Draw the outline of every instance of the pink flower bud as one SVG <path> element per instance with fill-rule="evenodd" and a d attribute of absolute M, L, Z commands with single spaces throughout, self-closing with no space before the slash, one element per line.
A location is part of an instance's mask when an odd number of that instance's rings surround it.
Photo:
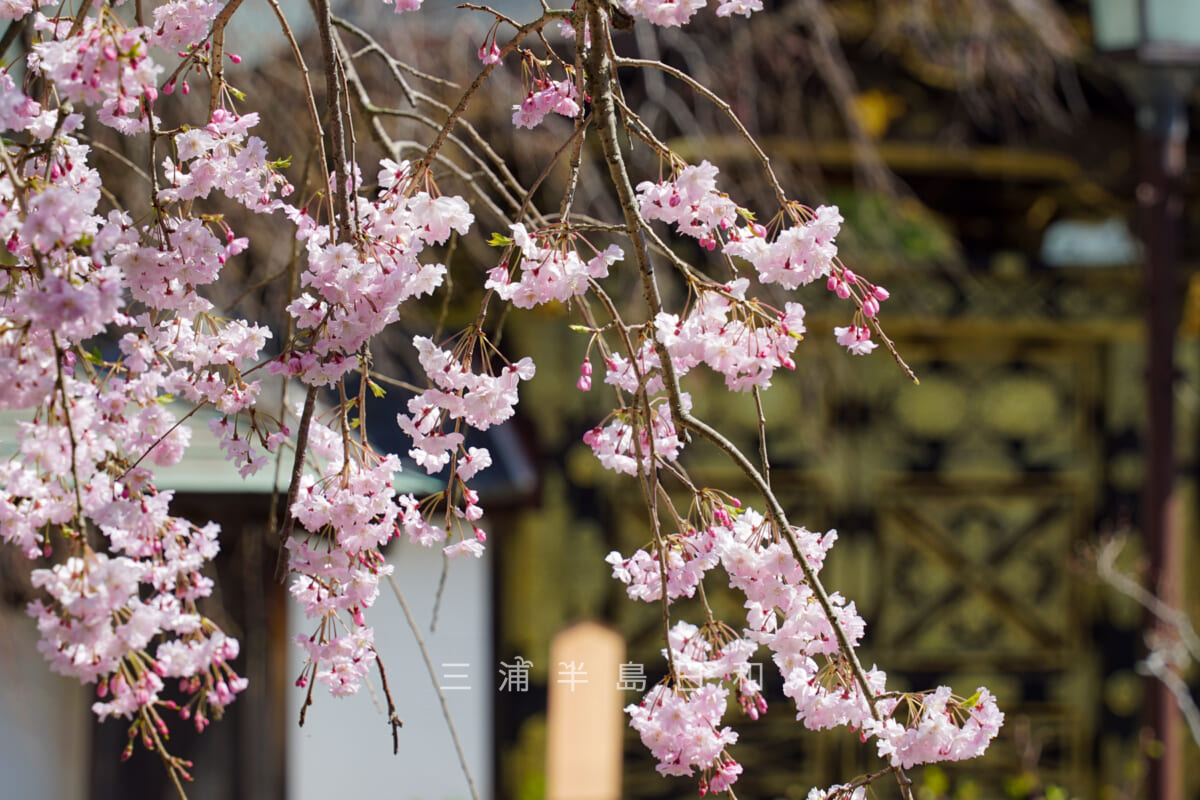
<path fill-rule="evenodd" d="M 869 318 L 875 317 L 880 308 L 879 301 L 873 296 L 869 296 L 864 300 L 862 308 L 863 314 Z"/>
<path fill-rule="evenodd" d="M 882 286 L 877 285 L 873 288 L 872 293 L 876 299 L 880 302 L 886 301 L 890 296 L 890 292 Z"/>
<path fill-rule="evenodd" d="M 581 363 L 580 371 L 581 375 L 590 377 L 593 373 L 593 368 L 590 360 L 586 360 Z"/>
<path fill-rule="evenodd" d="M 486 65 L 496 64 L 501 61 L 501 51 L 494 41 L 489 45 L 486 43 L 479 48 L 477 55 L 481 62 Z"/>
<path fill-rule="evenodd" d="M 577 389 L 581 391 L 590 391 L 592 383 L 590 377 L 586 375 L 581 375 L 576 384 Z"/>
<path fill-rule="evenodd" d="M 473 526 L 474 534 L 476 539 L 480 542 L 486 542 L 487 538 L 487 534 L 484 530 L 477 526 Z"/>
<path fill-rule="evenodd" d="M 229 54 L 229 58 L 231 62 L 235 64 L 239 64 L 242 62 L 242 58 L 236 54 Z"/>
<path fill-rule="evenodd" d="M 170 81 L 165 84 L 162 90 L 164 94 L 169 95 L 173 94 L 175 89 L 175 81 Z"/>
<path fill-rule="evenodd" d="M 849 284 L 853 284 L 857 282 L 857 276 L 849 269 L 847 268 L 843 270 L 843 280 Z"/>

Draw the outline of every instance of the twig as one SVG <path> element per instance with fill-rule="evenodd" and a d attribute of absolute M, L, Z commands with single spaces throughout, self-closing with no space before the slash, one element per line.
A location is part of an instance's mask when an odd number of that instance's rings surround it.
<path fill-rule="evenodd" d="M 415 176 L 422 169 L 427 169 L 444 143 L 450 131 L 465 112 L 471 100 L 496 66 L 509 54 L 514 51 L 527 35 L 540 29 L 553 20 L 570 20 L 574 12 L 568 11 L 554 11 L 545 13 L 538 19 L 517 28 L 517 32 L 509 42 L 501 49 L 500 58 L 497 62 L 485 65 L 472 83 L 463 94 L 458 103 L 450 113 L 421 162 L 414 171 Z"/>
<path fill-rule="evenodd" d="M 243 0 L 231 0 L 214 19 L 211 36 L 212 48 L 210 63 L 211 76 L 209 110 L 209 120 L 220 105 L 221 93 L 225 87 L 224 72 L 224 35 L 225 29 L 232 16 L 239 8 Z"/>
<path fill-rule="evenodd" d="M 388 581 L 402 609 L 426 665 L 432 683 L 437 694 L 448 729 L 473 800 L 481 800 L 472 777 L 468 763 L 449 710 L 445 695 L 438 681 L 434 665 L 415 620 L 393 575 L 389 574 Z"/>
<path fill-rule="evenodd" d="M 284 514 L 284 521 L 279 534 L 279 553 L 276 571 L 277 580 L 283 580 L 286 546 L 292 534 L 295 524 L 295 518 L 292 508 L 298 497 L 300 481 L 302 477 L 310 427 L 314 411 L 317 390 L 314 385 L 308 389 L 298 429 L 295 454 Z"/>
<path fill-rule="evenodd" d="M 351 242 L 355 236 L 354 218 L 351 213 L 350 190 L 352 178 L 346 154 L 347 122 L 344 116 L 341 102 L 343 83 L 339 78 L 339 59 L 333 40 L 329 0 L 314 0 L 324 61 L 327 94 L 326 103 L 330 120 L 330 136 L 336 179 L 332 187 L 339 242 Z"/>
<path fill-rule="evenodd" d="M 1124 547 L 1125 541 L 1122 536 L 1114 536 L 1105 541 L 1096 555 L 1096 566 L 1099 576 L 1112 587 L 1136 602 L 1153 615 L 1176 630 L 1182 643 L 1193 660 L 1200 662 L 1200 640 L 1186 613 L 1163 602 L 1153 593 L 1119 570 L 1115 565 Z"/>
<path fill-rule="evenodd" d="M 380 674 L 382 688 L 387 704 L 388 722 L 391 728 L 393 741 L 393 749 L 394 755 L 398 755 L 399 749 L 399 728 L 403 727 L 403 722 L 398 715 L 389 687 L 385 670 L 382 659 L 376 650 L 375 664 Z"/>
<path fill-rule="evenodd" d="M 782 208 L 788 206 L 788 200 L 766 154 L 758 143 L 741 122 L 729 104 L 707 87 L 684 72 L 661 62 L 640 59 L 618 58 L 613 62 L 617 67 L 628 66 L 661 70 L 683 82 L 692 89 L 706 98 L 727 116 L 754 152 L 761 164 Z"/>
<path fill-rule="evenodd" d="M 1138 665 L 1138 671 L 1152 676 L 1161 682 L 1172 694 L 1181 713 L 1188 725 L 1190 734 L 1196 743 L 1200 745 L 1200 712 L 1187 684 L 1172 668 L 1160 649 L 1151 649 L 1147 658 Z"/>
<path fill-rule="evenodd" d="M 752 390 L 757 416 L 757 422 L 759 438 L 759 446 L 762 474 L 767 487 L 770 488 L 770 464 L 766 438 L 766 421 L 761 396 L 760 386 L 755 385 Z"/>
<path fill-rule="evenodd" d="M 323 128 L 320 115 L 317 109 L 308 70 L 298 43 L 277 0 L 268 0 L 275 13 L 285 37 L 288 41 L 304 84 L 306 103 L 308 108 L 317 150 L 317 160 L 323 179 L 323 183 L 329 196 L 330 181 L 326 160 Z M 331 218 L 334 211 L 333 198 L 329 197 Z"/>

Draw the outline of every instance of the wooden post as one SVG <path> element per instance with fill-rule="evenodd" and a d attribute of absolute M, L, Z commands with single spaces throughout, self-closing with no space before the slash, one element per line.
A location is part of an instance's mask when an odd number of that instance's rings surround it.
<path fill-rule="evenodd" d="M 551 643 L 549 674 L 548 742 L 546 800 L 619 800 L 621 792 L 622 738 L 624 723 L 622 708 L 626 696 L 618 688 L 620 665 L 624 659 L 624 640 L 612 630 L 594 622 L 583 622 L 562 631 Z"/>

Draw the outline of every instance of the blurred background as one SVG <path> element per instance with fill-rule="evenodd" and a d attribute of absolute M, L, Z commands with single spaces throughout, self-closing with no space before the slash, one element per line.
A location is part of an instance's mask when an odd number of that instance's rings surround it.
<path fill-rule="evenodd" d="M 868 625 L 863 661 L 887 669 L 894 689 L 990 687 L 1008 720 L 985 759 L 912 771 L 918 798 L 1200 798 L 1200 752 L 1159 681 L 1144 676 L 1150 619 L 1129 586 L 1159 587 L 1166 603 L 1198 620 L 1197 490 L 1200 407 L 1200 214 L 1197 148 L 1186 132 L 1199 104 L 1200 22 L 1190 3 L 1140 4 L 1075 0 L 767 0 L 768 13 L 721 21 L 705 10 L 683 31 L 638 24 L 615 40 L 618 51 L 683 67 L 725 99 L 762 144 L 789 195 L 813 206 L 836 203 L 847 220 L 838 242 L 843 263 L 892 291 L 881 323 L 921 382 L 915 386 L 884 352 L 852 359 L 833 343 L 832 326 L 848 324 L 847 306 L 816 285 L 801 293 L 809 330 L 792 375 L 780 376 L 764 398 L 774 483 L 795 522 L 841 535 L 825 571 L 827 585 L 856 602 Z M 550 307 L 506 316 L 501 347 L 511 356 L 533 355 L 539 376 L 523 390 L 518 419 L 485 443 L 500 457 L 483 490 L 491 537 L 486 558 L 469 564 L 401 543 L 388 552 L 431 658 L 421 655 L 400 605 L 383 596 L 373 613 L 403 727 L 397 756 L 369 691 L 346 701 L 318 697 L 305 728 L 297 728 L 299 662 L 288 638 L 304 628 L 274 575 L 275 533 L 265 527 L 272 486 L 223 478 L 215 443 L 195 445 L 212 462 L 170 479 L 181 508 L 223 523 L 221 623 L 240 637 L 250 689 L 202 738 L 176 737 L 197 762 L 194 798 L 309 798 L 341 793 L 434 800 L 471 795 L 429 673 L 436 673 L 478 796 L 499 799 L 692 797 L 695 780 L 661 778 L 637 736 L 616 716 L 571 714 L 564 664 L 586 665 L 593 687 L 613 662 L 642 666 L 650 686 L 663 677 L 660 607 L 630 602 L 602 559 L 614 549 L 627 555 L 650 539 L 632 484 L 603 471 L 579 437 L 607 414 L 606 397 L 573 389 L 587 341 L 563 336 L 568 308 Z M 19 609 L 32 595 L 15 561 L 0 576 L 0 778 L 20 797 L 171 797 L 156 759 L 141 752 L 120 765 L 125 726 L 88 721 L 89 692 L 48 673 L 32 653 L 33 627 Z M 429 141 L 437 102 L 454 103 L 460 91 L 399 69 L 368 48 L 372 40 L 420 70 L 468 85 L 491 18 L 430 0 L 420 15 L 347 4 L 342 35 L 366 90 L 386 114 L 380 139 L 361 116 L 356 151 L 368 177 L 387 147 L 414 158 Z M 793 798 L 879 767 L 856 736 L 805 732 L 766 663 L 768 714 L 754 722 L 732 708 L 742 798 Z M 621 72 L 628 103 L 684 159 L 718 164 L 724 189 L 747 208 L 773 209 L 753 154 L 717 109 L 659 72 Z M 269 8 L 248 3 L 229 39 L 250 68 L 233 81 L 264 114 L 258 133 L 293 164 L 289 173 L 300 192 L 310 191 L 311 143 L 304 140 L 303 94 Z M 484 242 L 507 221 L 478 203 L 476 235 L 457 243 L 450 263 L 455 293 L 409 315 L 376 361 L 401 378 L 415 373 L 404 335 L 473 320 L 483 273 L 498 257 Z M 572 130 L 565 119 L 516 136 L 508 118 L 524 92 L 514 58 L 470 116 L 475 129 L 528 187 Z M 283 327 L 284 286 L 274 281 L 295 247 L 268 219 L 233 223 L 252 240 L 240 281 L 213 290 L 218 306 Z M 757 434 L 754 404 L 694 375 L 697 411 L 753 451 Z M 693 446 L 685 461 L 695 477 L 750 499 L 750 486 L 714 453 Z M 578 207 L 600 218 L 616 218 L 594 162 L 585 167 Z M 377 401 L 378 445 L 406 448 L 388 425 L 406 398 L 397 390 Z M 478 189 L 460 149 L 438 182 L 445 193 Z M 321 61 L 301 4 L 285 5 L 311 65 Z M 1182 654 L 1166 669 L 1195 698 L 1196 664 Z M 138 144 L 99 129 L 89 135 L 139 164 Z M 560 164 L 534 196 L 553 209 L 567 173 Z M 522 21 L 539 13 L 537 1 L 494 4 Z M 713 606 L 736 626 L 739 602 L 714 590 Z M 1158 625 L 1155 654 L 1175 654 L 1179 635 Z M 634 156 L 639 179 L 657 179 L 657 159 Z M 639 701 L 639 691 L 612 690 L 605 709 Z M 619 633 L 626 649 L 613 651 L 604 631 Z M 0 443 L 12 443 L 15 421 L 5 420 Z M 412 471 L 408 492 L 430 487 Z M 146 194 L 131 176 L 125 197 Z"/>

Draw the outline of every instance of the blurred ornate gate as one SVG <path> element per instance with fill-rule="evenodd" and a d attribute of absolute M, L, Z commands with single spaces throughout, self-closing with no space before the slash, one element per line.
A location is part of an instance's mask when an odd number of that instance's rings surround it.
<path fill-rule="evenodd" d="M 892 689 L 923 689 L 947 682 L 966 695 L 985 684 L 996 692 L 1009 721 L 987 758 L 959 766 L 912 771 L 924 798 L 1025 798 L 1059 785 L 1068 797 L 1100 797 L 1103 788 L 1127 785 L 1137 765 L 1139 610 L 1100 589 L 1080 555 L 1081 547 L 1136 517 L 1142 475 L 1138 434 L 1143 398 L 1137 273 L 1131 269 L 1110 270 L 893 276 L 884 280 L 907 315 L 884 323 L 922 383 L 914 387 L 881 351 L 867 359 L 852 359 L 832 345 L 831 326 L 844 323 L 844 309 L 816 307 L 822 298 L 809 296 L 809 338 L 796 375 L 782 377 L 764 398 L 774 482 L 794 520 L 813 529 L 839 528 L 840 538 L 827 568 L 828 584 L 857 602 L 868 624 L 865 659 L 888 670 Z M 811 735 L 793 722 L 794 712 L 767 664 L 770 712 L 756 723 L 728 713 L 743 736 L 733 752 L 746 764 L 739 797 L 804 798 L 811 787 L 840 782 L 879 765 L 854 736 Z M 562 519 L 565 508 L 539 512 L 540 523 L 573 524 L 581 551 L 641 547 L 647 538 L 643 513 L 622 485 L 590 466 L 584 446 L 561 444 L 576 508 L 593 508 L 592 521 Z M 626 601 L 617 586 L 593 587 L 584 581 L 558 587 L 572 616 L 609 612 L 631 640 L 629 659 L 645 664 L 651 683 L 661 676 L 660 609 Z M 628 731 L 625 797 L 692 797 L 695 781 L 661 779 L 633 731 Z M 700 415 L 739 435 L 748 452 L 756 452 L 753 408 L 701 389 L 693 391 Z M 697 445 L 688 451 L 690 470 L 708 484 L 737 487 L 740 477 L 718 456 Z M 532 601 L 508 603 L 507 620 L 524 608 L 530 622 L 513 623 L 510 647 L 529 647 L 536 635 L 516 632 L 540 618 Z M 1195 415 L 1180 414 L 1180 459 L 1194 464 Z M 1196 347 L 1181 347 L 1182 395 L 1196 387 Z M 742 617 L 736 597 L 710 596 L 719 614 L 735 626 Z M 532 550 L 513 549 L 511 565 L 528 564 Z M 539 596 L 538 608 L 559 605 Z"/>

